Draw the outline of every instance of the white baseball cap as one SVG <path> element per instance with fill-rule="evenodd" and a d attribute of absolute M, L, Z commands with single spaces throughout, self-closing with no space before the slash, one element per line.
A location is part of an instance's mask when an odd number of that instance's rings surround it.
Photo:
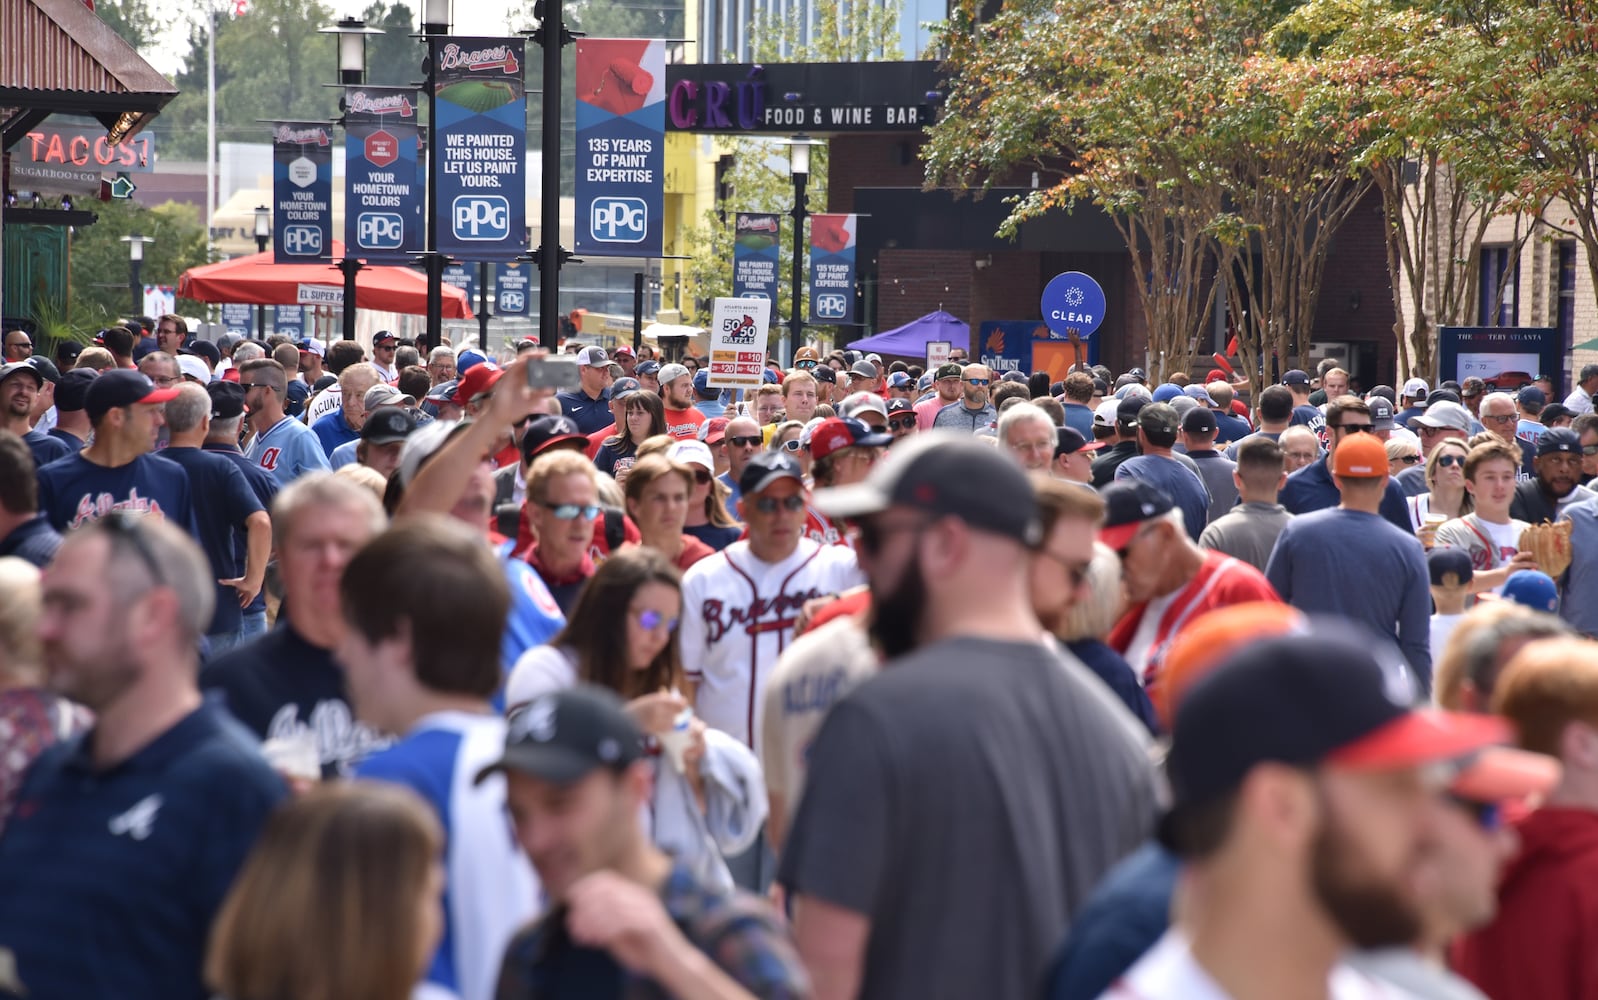
<path fill-rule="evenodd" d="M 1094 425 L 1099 427 L 1112 428 L 1116 426 L 1118 408 L 1121 400 L 1111 397 L 1104 400 L 1094 412 Z"/>
<path fill-rule="evenodd" d="M 888 416 L 887 411 L 886 401 L 876 394 L 871 392 L 861 391 L 848 396 L 841 404 L 841 415 L 845 417 L 855 417 L 864 412 L 870 411 L 880 414 L 885 420 Z"/>
<path fill-rule="evenodd" d="M 672 445 L 667 452 L 668 458 L 679 463 L 697 465 L 709 471 L 713 474 L 715 470 L 715 461 L 709 446 L 699 440 L 683 440 Z"/>
<path fill-rule="evenodd" d="M 212 379 L 212 372 L 203 359 L 193 355 L 178 355 L 176 359 L 182 376 L 191 378 L 203 386 L 209 383 Z"/>
<path fill-rule="evenodd" d="M 1402 395 L 1407 398 L 1424 398 L 1429 392 L 1428 382 L 1418 377 L 1407 380 L 1402 387 Z"/>

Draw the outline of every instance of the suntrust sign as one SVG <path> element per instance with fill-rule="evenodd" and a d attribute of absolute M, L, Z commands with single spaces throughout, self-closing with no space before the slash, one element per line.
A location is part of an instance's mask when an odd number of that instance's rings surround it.
<path fill-rule="evenodd" d="M 860 63 L 667 65 L 667 131 L 706 133 L 790 133 L 799 129 L 813 133 L 856 132 L 917 132 L 934 122 L 944 93 L 936 63 L 930 61 Z"/>

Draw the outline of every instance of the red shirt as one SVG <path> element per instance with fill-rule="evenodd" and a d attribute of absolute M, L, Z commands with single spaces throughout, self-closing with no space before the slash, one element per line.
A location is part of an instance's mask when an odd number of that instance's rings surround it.
<path fill-rule="evenodd" d="M 588 444 L 586 448 L 586 455 L 591 461 L 596 457 L 605 439 L 618 433 L 614 422 L 605 428 L 587 436 Z"/>
<path fill-rule="evenodd" d="M 691 407 L 685 410 L 665 409 L 664 414 L 667 433 L 678 440 L 687 440 L 696 439 L 699 426 L 705 422 L 707 418 L 701 410 Z"/>

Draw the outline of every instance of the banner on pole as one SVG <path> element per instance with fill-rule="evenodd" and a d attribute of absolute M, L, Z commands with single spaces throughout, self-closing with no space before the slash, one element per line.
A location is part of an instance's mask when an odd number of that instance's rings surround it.
<path fill-rule="evenodd" d="M 331 127 L 322 123 L 279 123 L 274 130 L 274 178 L 273 263 L 286 264 L 329 259 L 332 243 L 331 177 L 332 173 Z"/>
<path fill-rule="evenodd" d="M 503 316 L 527 316 L 529 311 L 528 295 L 530 280 L 533 271 L 530 264 L 518 261 L 498 263 L 495 268 L 496 314 Z"/>
<path fill-rule="evenodd" d="M 665 40 L 579 38 L 576 43 L 576 222 L 575 253 L 594 256 L 656 257 L 662 255 L 665 106 Z"/>
<path fill-rule="evenodd" d="M 302 339 L 305 335 L 305 324 L 304 307 L 296 305 L 279 305 L 273 307 L 274 313 L 274 332 L 298 340 Z"/>
<path fill-rule="evenodd" d="M 526 211 L 526 100 L 523 76 L 524 38 L 439 37 L 432 39 L 431 56 L 435 68 L 437 122 L 436 249 L 443 254 L 475 260 L 508 260 L 525 253 L 528 246 Z"/>
<path fill-rule="evenodd" d="M 408 263 L 423 246 L 424 190 L 418 168 L 417 93 L 411 89 L 358 87 L 346 90 L 345 132 L 346 136 L 346 163 L 345 242 L 348 254 L 375 263 Z"/>
<path fill-rule="evenodd" d="M 740 212 L 735 215 L 735 234 L 732 288 L 733 298 L 755 298 L 775 301 L 778 295 L 779 279 L 780 216 L 776 214 Z"/>
<path fill-rule="evenodd" d="M 714 299 L 711 328 L 708 333 L 709 349 L 708 386 L 718 388 L 756 389 L 763 384 L 768 341 L 771 302 L 759 299 L 726 297 Z"/>
<path fill-rule="evenodd" d="M 817 214 L 811 216 L 810 239 L 810 301 L 809 322 L 820 325 L 831 324 L 849 325 L 855 323 L 856 245 L 857 218 L 856 214 Z"/>
<path fill-rule="evenodd" d="M 175 286 L 169 285 L 144 284 L 142 289 L 143 309 L 144 315 L 157 317 L 176 312 L 176 305 Z"/>
<path fill-rule="evenodd" d="M 469 302 L 476 308 L 478 290 L 477 277 L 478 271 L 476 263 L 471 262 L 453 263 L 446 266 L 442 273 L 443 284 L 458 288 L 466 294 Z"/>
<path fill-rule="evenodd" d="M 254 306 L 243 304 L 226 303 L 221 305 L 221 321 L 227 332 L 240 335 L 247 338 L 252 335 L 254 323 Z"/>

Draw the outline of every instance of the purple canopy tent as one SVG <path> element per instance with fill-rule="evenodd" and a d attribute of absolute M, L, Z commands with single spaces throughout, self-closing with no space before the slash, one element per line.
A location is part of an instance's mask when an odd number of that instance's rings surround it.
<path fill-rule="evenodd" d="M 913 358 L 924 358 L 928 342 L 946 341 L 957 347 L 970 351 L 970 330 L 968 324 L 946 312 L 938 310 L 921 317 L 903 326 L 849 343 L 848 348 L 859 351 Z"/>

